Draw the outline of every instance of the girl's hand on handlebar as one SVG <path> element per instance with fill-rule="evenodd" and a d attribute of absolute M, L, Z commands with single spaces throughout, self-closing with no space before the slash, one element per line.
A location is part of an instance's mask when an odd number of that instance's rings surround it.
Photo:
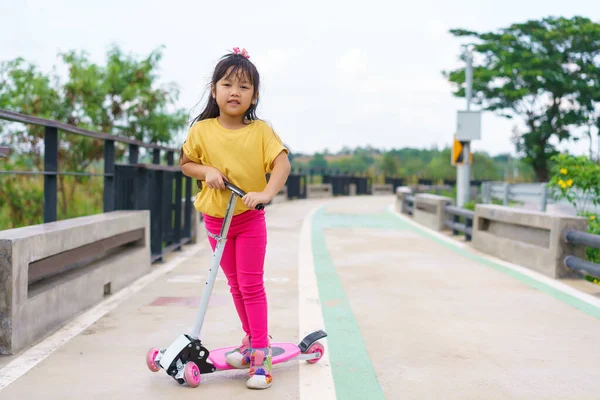
<path fill-rule="evenodd" d="M 225 189 L 224 178 L 226 181 L 227 177 L 217 169 L 211 166 L 209 170 L 206 174 L 205 177 L 206 186 L 210 188 L 217 189 L 221 189 L 221 190 Z"/>
<path fill-rule="evenodd" d="M 267 193 L 263 192 L 248 192 L 243 198 L 242 196 L 242 201 L 248 208 L 253 209 L 259 204 L 265 204 L 269 203 L 272 199 Z"/>

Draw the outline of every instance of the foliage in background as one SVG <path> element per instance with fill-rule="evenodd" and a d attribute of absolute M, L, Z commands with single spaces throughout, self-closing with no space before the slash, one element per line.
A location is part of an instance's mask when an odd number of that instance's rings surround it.
<path fill-rule="evenodd" d="M 600 235 L 600 215 L 598 214 L 587 212 L 585 212 L 580 215 L 588 219 L 588 233 L 594 234 L 596 235 Z M 600 249 L 587 248 L 587 253 L 586 255 L 588 260 L 595 263 L 600 264 Z"/>
<path fill-rule="evenodd" d="M 387 176 L 404 178 L 406 183 L 415 182 L 420 178 L 438 181 L 456 179 L 456 167 L 451 165 L 450 149 L 424 149 L 406 148 L 381 151 L 376 149 L 359 147 L 353 150 L 346 148 L 336 154 L 323 151 L 310 156 L 296 153 L 292 166 L 306 171 L 311 169 L 317 172 L 328 169 L 336 171 L 358 174 L 383 174 Z M 498 155 L 493 157 L 485 153 L 474 153 L 471 171 L 473 180 L 505 180 L 513 182 L 529 182 L 534 180 L 535 176 L 532 168 L 521 160 L 512 158 L 507 155 Z"/>
<path fill-rule="evenodd" d="M 600 206 L 600 166 L 585 156 L 574 156 L 567 154 L 560 154 L 551 158 L 556 164 L 554 168 L 554 173 L 547 187 L 554 189 L 554 195 L 557 200 L 566 199 L 576 208 L 578 214 L 582 214 L 589 205 Z"/>
<path fill-rule="evenodd" d="M 71 51 L 59 54 L 67 73 L 66 81 L 61 81 L 54 67 L 53 73 L 45 73 L 36 66 L 21 58 L 0 63 L 0 108 L 58 121 L 94 131 L 103 132 L 161 144 L 171 144 L 171 139 L 184 128 L 187 117 L 184 110 L 176 109 L 174 105 L 179 95 L 178 88 L 173 84 L 159 85 L 157 70 L 162 56 L 161 49 L 156 49 L 146 56 L 139 58 L 125 54 L 115 45 L 108 52 L 105 65 L 98 65 L 91 62 L 87 53 Z M 2 175 L 0 179 L 3 189 L 0 193 L 0 216 L 6 216 L 10 209 L 9 226 L 29 225 L 35 214 L 38 222 L 41 218 L 39 210 L 43 203 L 43 181 L 30 178 Z M 2 169 L 43 171 L 43 127 L 0 121 L 0 144 L 11 146 L 12 156 L 1 161 Z M 61 132 L 59 136 L 59 171 L 102 173 L 103 141 Z M 81 178 L 73 179 L 60 175 L 58 179 L 59 219 L 88 214 L 89 210 L 101 212 L 102 207 L 90 207 L 87 197 L 89 188 L 99 185 L 89 181 L 99 181 L 100 188 L 92 193 L 102 199 L 102 178 Z M 121 156 L 126 149 L 116 144 L 117 156 Z M 0 227 L 6 228 L 6 220 Z M 82 195 L 76 200 L 78 192 Z"/>
<path fill-rule="evenodd" d="M 481 106 L 483 110 L 496 112 L 500 115 L 509 118 L 517 117 L 522 119 L 526 128 L 524 132 L 515 132 L 514 139 L 517 151 L 524 156 L 524 160 L 534 168 L 538 181 L 544 182 L 549 179 L 550 170 L 549 159 L 558 152 L 551 141 L 561 142 L 572 138 L 570 127 L 586 127 L 586 134 L 591 138 L 591 127 L 600 128 L 600 56 L 600 24 L 583 17 L 563 18 L 550 17 L 542 19 L 513 24 L 496 32 L 479 33 L 467 30 L 455 29 L 450 32 L 460 38 L 474 38 L 473 49 L 474 58 L 473 75 L 473 103 Z M 465 68 L 460 68 L 443 74 L 454 86 L 454 96 L 465 97 L 466 85 Z M 466 61 L 466 54 L 462 53 L 461 60 Z"/>
<path fill-rule="evenodd" d="M 578 157 L 567 154 L 559 154 L 552 159 L 556 162 L 553 176 L 549 183 L 549 187 L 554 189 L 556 199 L 567 199 L 576 209 L 578 215 L 587 218 L 588 222 L 588 232 L 594 234 L 600 235 L 600 215 L 586 210 L 587 207 L 593 205 L 597 207 L 600 206 L 600 165 L 595 163 L 585 156 Z M 600 249 L 587 248 L 587 260 L 600 264 Z"/>

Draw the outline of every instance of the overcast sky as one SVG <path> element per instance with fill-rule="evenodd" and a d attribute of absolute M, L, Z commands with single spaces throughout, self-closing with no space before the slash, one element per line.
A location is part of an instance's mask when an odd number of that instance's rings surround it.
<path fill-rule="evenodd" d="M 454 98 L 440 71 L 458 66 L 460 42 L 448 33 L 448 29 L 492 30 L 532 18 L 581 15 L 597 20 L 600 15 L 600 3 L 589 0 L 529 0 L 477 1 L 473 0 L 369 1 L 307 1 L 293 2 L 278 0 L 235 1 L 73 0 L 66 1 L 0 0 L 0 60 L 6 60 L 21 56 L 47 71 L 58 62 L 57 52 L 84 48 L 95 62 L 103 63 L 108 46 L 116 42 L 126 51 L 143 56 L 162 44 L 166 46 L 160 72 L 164 82 L 176 82 L 182 90 L 178 105 L 195 114 L 213 68 L 219 57 L 235 46 L 245 47 L 258 68 L 263 82 L 259 117 L 269 121 L 293 151 L 310 152 L 368 145 L 384 149 L 407 147 L 449 146 L 456 126 L 456 111 L 466 107 L 465 100 Z M 482 139 L 473 143 L 473 148 L 494 154 L 514 151 L 510 139 L 513 122 L 485 113 L 482 120 Z M 586 152 L 587 142 L 569 146 L 572 151 Z"/>

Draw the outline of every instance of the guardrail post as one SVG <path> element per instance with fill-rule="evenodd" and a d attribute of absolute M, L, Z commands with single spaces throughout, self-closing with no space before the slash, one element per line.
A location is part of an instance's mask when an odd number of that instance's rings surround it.
<path fill-rule="evenodd" d="M 175 186 L 175 199 L 173 206 L 174 206 L 175 216 L 174 236 L 173 243 L 181 243 L 181 239 L 182 225 L 181 223 L 182 219 L 182 210 L 181 203 L 182 193 L 183 173 L 179 172 L 174 172 Z M 181 247 L 178 249 L 181 250 Z"/>
<path fill-rule="evenodd" d="M 468 232 L 469 228 L 473 228 L 472 227 L 473 220 L 471 218 L 467 217 L 465 217 L 465 224 L 466 228 L 465 233 L 465 237 L 467 241 L 471 241 L 472 239 L 471 235 Z"/>
<path fill-rule="evenodd" d="M 541 186 L 541 190 L 540 207 L 540 211 L 545 212 L 547 207 L 548 188 L 546 184 L 542 182 Z"/>
<path fill-rule="evenodd" d="M 510 193 L 510 184 L 506 182 L 504 182 L 504 189 L 503 204 L 504 206 L 508 206 L 509 199 Z"/>
<path fill-rule="evenodd" d="M 460 218 L 457 214 L 453 215 L 453 221 L 454 223 L 458 223 L 460 222 Z M 452 233 L 453 235 L 457 235 L 459 234 L 458 230 L 454 229 L 452 229 Z"/>
<path fill-rule="evenodd" d="M 153 259 L 160 261 L 163 261 L 162 254 L 162 246 L 164 226 L 163 211 L 163 202 L 164 198 L 163 191 L 170 189 L 164 187 L 164 176 L 167 171 L 157 170 L 151 174 L 151 193 L 156 193 L 156 195 L 150 197 L 151 221 L 152 236 L 151 237 L 151 251 Z"/>
<path fill-rule="evenodd" d="M 44 176 L 44 223 L 53 222 L 57 220 L 57 181 L 58 159 L 58 132 L 57 128 L 46 126 L 44 132 L 44 170 L 46 173 Z"/>
<path fill-rule="evenodd" d="M 492 183 L 490 182 L 482 182 L 482 203 L 487 204 L 491 203 L 491 195 Z"/>
<path fill-rule="evenodd" d="M 160 149 L 155 149 L 157 148 L 153 149 L 153 164 L 160 164 Z"/>
<path fill-rule="evenodd" d="M 134 165 L 138 163 L 139 153 L 139 147 L 138 145 L 130 144 L 129 147 L 129 164 Z"/>
<path fill-rule="evenodd" d="M 192 211 L 192 203 L 191 199 L 192 195 L 192 186 L 193 182 L 190 177 L 185 176 L 185 182 L 186 184 L 185 189 L 184 212 L 184 234 L 183 232 L 184 237 L 191 238 L 192 234 L 191 233 Z"/>
<path fill-rule="evenodd" d="M 104 140 L 104 185 L 103 208 L 104 212 L 115 211 L 115 145 L 113 140 Z"/>

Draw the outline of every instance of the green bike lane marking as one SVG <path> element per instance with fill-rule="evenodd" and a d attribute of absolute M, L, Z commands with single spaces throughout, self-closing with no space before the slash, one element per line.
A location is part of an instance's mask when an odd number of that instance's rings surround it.
<path fill-rule="evenodd" d="M 311 223 L 311 241 L 313 252 L 313 257 L 321 307 L 326 331 L 332 340 L 328 341 L 328 349 L 330 356 L 332 374 L 334 381 L 337 398 L 347 400 L 376 400 L 385 398 L 363 341 L 359 326 L 356 320 L 330 254 L 326 246 L 324 230 L 328 228 L 374 228 L 397 229 L 402 226 L 385 214 L 362 215 L 342 214 L 327 214 L 321 206 L 313 216 Z"/>

